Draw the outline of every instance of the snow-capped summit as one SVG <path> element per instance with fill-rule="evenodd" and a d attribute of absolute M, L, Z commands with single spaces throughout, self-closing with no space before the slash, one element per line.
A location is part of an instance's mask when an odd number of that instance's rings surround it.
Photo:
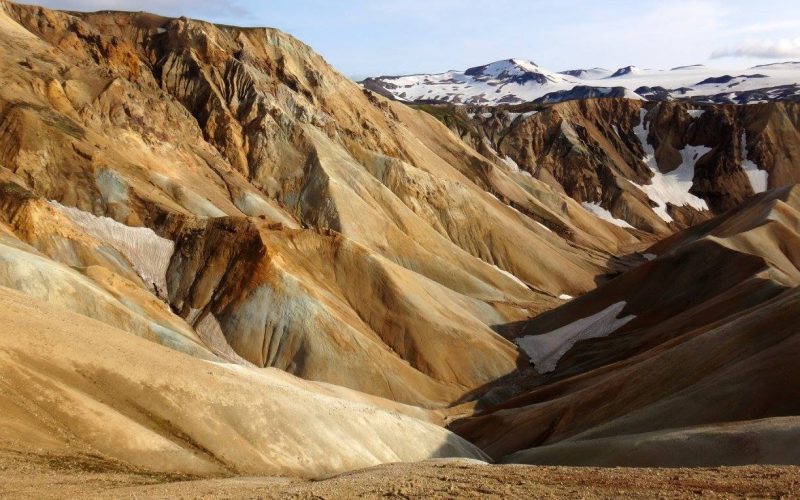
<path fill-rule="evenodd" d="M 746 104 L 782 100 L 800 101 L 800 62 L 788 62 L 762 65 L 746 70 L 722 70 L 699 65 L 678 66 L 667 71 L 646 69 L 636 66 L 625 66 L 613 72 L 602 68 L 568 70 L 559 73 L 548 70 L 531 61 L 519 58 L 502 60 L 460 71 L 449 71 L 444 73 L 370 78 L 362 82 L 365 87 L 392 98 L 409 102 L 442 102 L 483 105 L 512 104 L 533 101 L 547 103 L 578 99 L 612 97 L 654 100 L 690 100 L 696 102 Z"/>
<path fill-rule="evenodd" d="M 528 72 L 539 72 L 540 68 L 534 62 L 521 59 L 508 59 L 498 61 L 488 64 L 467 69 L 464 74 L 477 76 L 478 75 L 489 76 L 499 78 L 506 76 L 518 76 Z"/>
<path fill-rule="evenodd" d="M 645 73 L 648 70 L 645 70 L 636 66 L 630 65 L 625 67 L 620 68 L 608 77 L 611 78 L 616 78 L 631 75 L 637 75 Z"/>
<path fill-rule="evenodd" d="M 452 71 L 436 74 L 370 78 L 362 82 L 365 87 L 404 101 L 422 101 L 451 102 L 461 104 L 512 104 L 533 100 L 555 91 L 569 90 L 579 84 L 580 80 L 570 76 L 547 70 L 528 60 L 520 59 L 506 59 L 470 68 L 462 72 Z"/>
<path fill-rule="evenodd" d="M 577 78 L 589 80 L 594 80 L 604 78 L 610 76 L 612 72 L 604 68 L 597 67 L 589 69 L 580 69 L 568 70 L 560 72 L 561 74 Z"/>
<path fill-rule="evenodd" d="M 497 80 L 501 80 L 507 83 L 515 83 L 523 85 L 529 82 L 533 82 L 543 85 L 549 83 L 562 83 L 570 80 L 560 74 L 551 72 L 540 67 L 532 61 L 521 59 L 509 59 L 507 60 L 497 61 L 486 65 L 470 68 L 465 71 L 464 75 L 483 81 Z"/>

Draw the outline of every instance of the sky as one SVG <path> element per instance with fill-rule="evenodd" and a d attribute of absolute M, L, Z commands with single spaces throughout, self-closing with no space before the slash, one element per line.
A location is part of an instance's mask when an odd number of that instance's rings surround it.
<path fill-rule="evenodd" d="M 172 16 L 184 16 L 243 26 L 267 26 L 284 30 L 307 43 L 344 74 L 357 80 L 369 76 L 440 72 L 452 69 L 464 69 L 502 59 L 520 58 L 534 61 L 542 67 L 557 71 L 598 66 L 613 69 L 629 65 L 659 69 L 698 63 L 727 68 L 744 68 L 762 63 L 800 59 L 800 0 L 607 0 L 599 1 L 573 0 L 217 0 L 25 0 L 50 7 L 77 10 L 144 10 Z"/>

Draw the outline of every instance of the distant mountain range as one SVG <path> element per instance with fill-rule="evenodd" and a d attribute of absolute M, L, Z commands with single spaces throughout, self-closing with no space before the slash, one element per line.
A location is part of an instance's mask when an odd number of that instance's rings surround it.
<path fill-rule="evenodd" d="M 749 69 L 728 71 L 699 65 L 677 67 L 669 70 L 657 70 L 628 66 L 614 71 L 602 68 L 576 69 L 555 73 L 523 59 L 509 59 L 458 71 L 453 70 L 437 74 L 422 74 L 402 76 L 383 76 L 365 79 L 362 83 L 365 87 L 391 98 L 408 102 L 434 102 L 481 105 L 516 104 L 526 102 L 554 103 L 568 100 L 599 97 L 623 97 L 652 101 L 686 100 L 699 103 L 748 104 L 776 101 L 800 101 L 800 61 L 760 65 Z"/>

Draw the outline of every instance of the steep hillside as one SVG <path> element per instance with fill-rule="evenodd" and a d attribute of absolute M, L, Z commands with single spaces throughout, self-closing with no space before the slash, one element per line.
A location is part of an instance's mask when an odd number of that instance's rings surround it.
<path fill-rule="evenodd" d="M 562 303 L 558 296 L 585 293 L 607 274 L 625 267 L 611 256 L 642 245 L 642 236 L 608 224 L 599 224 L 579 204 L 542 183 L 474 151 L 433 118 L 364 91 L 335 71 L 306 45 L 276 30 L 232 28 L 192 20 L 123 13 L 71 14 L 3 2 L 0 73 L 0 162 L 5 194 L 3 216 L 12 232 L 54 261 L 77 268 L 123 304 L 166 300 L 180 328 L 151 334 L 151 327 L 129 327 L 136 334 L 178 344 L 191 337 L 232 362 L 260 367 L 278 367 L 306 378 L 338 384 L 408 403 L 436 407 L 462 397 L 469 390 L 516 369 L 519 349 L 492 331 L 493 325 L 524 319 Z M 102 321 L 108 314 L 61 299 L 62 305 Z M 0 283 L 42 298 L 42 291 L 11 277 Z"/>
<path fill-rule="evenodd" d="M 757 463 L 797 463 L 798 393 L 788 382 L 800 376 L 792 359 L 797 356 L 800 337 L 796 319 L 800 309 L 800 193 L 797 187 L 766 192 L 739 208 L 653 246 L 650 260 L 592 292 L 531 321 L 509 326 L 505 333 L 528 353 L 534 372 L 515 381 L 516 386 L 531 388 L 506 401 L 450 425 L 497 459 L 524 463 L 664 466 Z"/>
<path fill-rule="evenodd" d="M 0 320 L 6 329 L 25 334 L 0 336 L 0 447 L 26 453 L 52 453 L 74 461 L 90 455 L 142 470 L 200 475 L 247 474 L 316 476 L 387 462 L 417 460 L 438 456 L 483 457 L 478 449 L 435 425 L 374 406 L 374 401 L 362 402 L 273 369 L 255 370 L 179 354 L 113 327 L 0 287 Z"/>
<path fill-rule="evenodd" d="M 650 233 L 665 235 L 738 205 L 755 193 L 799 182 L 800 107 L 789 102 L 744 106 L 694 105 L 682 103 L 652 103 L 623 99 L 589 99 L 546 106 L 527 105 L 505 108 L 430 106 L 422 108 L 436 116 L 484 155 L 500 159 L 573 198 L 598 217 L 625 227 L 631 226 Z"/>

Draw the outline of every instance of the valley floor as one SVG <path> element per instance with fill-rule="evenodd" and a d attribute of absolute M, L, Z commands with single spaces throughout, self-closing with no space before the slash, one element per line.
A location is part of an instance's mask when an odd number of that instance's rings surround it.
<path fill-rule="evenodd" d="M 375 498 L 427 498 L 480 497 L 497 498 L 521 497 L 528 498 L 680 498 L 692 497 L 715 498 L 745 497 L 752 498 L 794 498 L 800 496 L 800 466 L 765 466 L 657 469 L 548 467 L 509 465 L 485 465 L 474 461 L 443 460 L 409 464 L 392 464 L 346 473 L 315 481 L 287 478 L 254 477 L 204 478 L 148 474 L 124 469 L 92 457 L 79 458 L 0 451 L 0 497 L 5 498 Z"/>

